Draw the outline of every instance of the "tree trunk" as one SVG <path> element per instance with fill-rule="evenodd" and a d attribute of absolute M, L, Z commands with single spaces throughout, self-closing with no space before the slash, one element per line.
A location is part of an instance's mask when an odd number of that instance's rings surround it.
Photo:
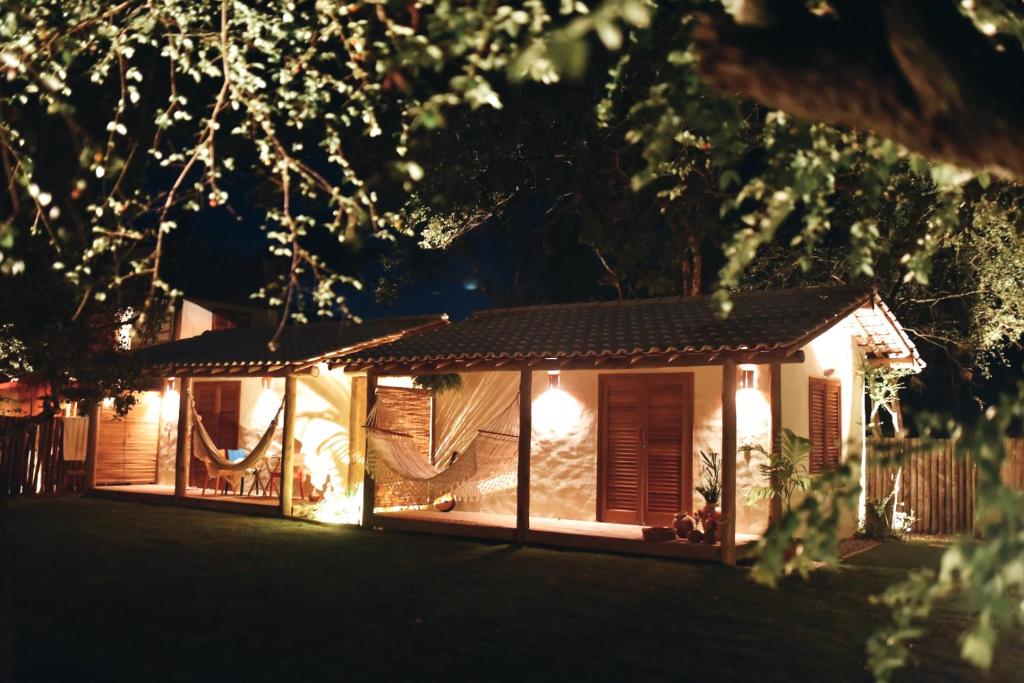
<path fill-rule="evenodd" d="M 734 18 L 723 12 L 704 16 L 693 37 L 699 54 L 698 71 L 712 86 L 728 94 L 740 94 L 805 119 L 871 131 L 930 157 L 968 167 L 985 168 L 1009 177 L 1024 178 L 1024 89 L 1015 86 L 1024 70 L 1024 53 L 1018 44 L 1008 46 L 982 34 L 951 0 L 940 2 L 916 0 L 832 0 L 833 11 L 817 15 L 806 10 L 803 0 L 743 1 Z"/>

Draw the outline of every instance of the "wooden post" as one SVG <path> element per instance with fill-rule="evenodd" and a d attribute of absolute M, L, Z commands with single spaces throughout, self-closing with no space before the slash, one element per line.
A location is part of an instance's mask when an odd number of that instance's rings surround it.
<path fill-rule="evenodd" d="M 723 526 L 721 533 L 721 559 L 724 564 L 736 565 L 736 510 L 737 434 L 736 399 L 737 385 L 737 368 L 735 360 L 728 358 L 723 365 L 722 392 L 722 489 L 721 493 Z"/>
<path fill-rule="evenodd" d="M 95 488 L 96 484 L 97 460 L 97 455 L 99 432 L 99 428 L 101 416 L 101 403 L 97 403 L 90 408 L 88 418 L 87 444 L 86 448 L 85 465 L 86 473 L 85 490 L 89 491 Z"/>
<path fill-rule="evenodd" d="M 532 428 L 532 370 L 523 368 L 520 372 L 519 393 L 519 427 L 518 450 L 517 485 L 516 527 L 515 539 L 516 543 L 524 543 L 530 526 L 530 479 Z"/>
<path fill-rule="evenodd" d="M 782 364 L 777 362 L 770 365 L 770 400 L 771 422 L 771 449 L 773 453 L 778 453 L 781 449 L 782 421 Z M 774 495 L 770 502 L 769 521 L 774 522 L 782 518 L 782 500 L 778 495 Z M 775 478 L 773 474 L 771 484 L 774 490 L 776 484 Z"/>
<path fill-rule="evenodd" d="M 192 428 L 192 416 L 191 405 L 193 390 L 193 378 L 183 376 L 180 380 L 179 399 L 179 407 L 175 463 L 175 497 L 184 498 L 187 493 L 191 456 Z"/>
<path fill-rule="evenodd" d="M 288 374 L 285 379 L 284 412 L 282 434 L 282 452 L 280 469 L 281 473 L 279 507 L 282 517 L 288 517 L 292 516 L 294 479 L 294 426 L 296 407 L 296 379 L 294 375 Z"/>
<path fill-rule="evenodd" d="M 366 464 L 369 452 L 368 431 L 367 429 L 367 442 L 364 447 L 363 497 L 363 505 L 361 526 L 366 529 L 372 529 L 374 522 L 374 512 L 376 499 L 375 482 Z M 366 410 L 368 416 L 373 407 L 375 402 L 377 383 L 377 376 L 368 370 L 366 381 Z"/>

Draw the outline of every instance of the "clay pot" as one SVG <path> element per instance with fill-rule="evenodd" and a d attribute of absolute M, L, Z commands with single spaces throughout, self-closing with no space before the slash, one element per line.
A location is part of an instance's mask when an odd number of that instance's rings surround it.
<path fill-rule="evenodd" d="M 714 544 L 716 540 L 717 521 L 710 519 L 704 525 L 704 532 L 702 542 L 706 544 Z"/>
<path fill-rule="evenodd" d="M 456 505 L 456 501 L 452 499 L 442 501 L 438 502 L 434 505 L 436 511 L 443 512 L 449 512 L 455 509 Z"/>
<path fill-rule="evenodd" d="M 691 543 L 701 543 L 703 535 L 701 531 L 693 529 L 686 534 L 686 540 Z"/>
<path fill-rule="evenodd" d="M 677 534 L 679 538 L 686 538 L 689 532 L 695 528 L 695 519 L 687 513 L 681 513 L 676 515 L 674 525 Z"/>
<path fill-rule="evenodd" d="M 708 520 L 717 519 L 716 515 L 720 516 L 716 508 L 716 504 L 712 503 L 706 503 L 700 511 L 699 514 L 702 523 L 706 524 Z"/>

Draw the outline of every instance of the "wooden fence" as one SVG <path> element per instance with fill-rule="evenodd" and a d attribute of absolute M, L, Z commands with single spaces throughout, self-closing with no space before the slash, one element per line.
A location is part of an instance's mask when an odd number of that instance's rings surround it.
<path fill-rule="evenodd" d="M 921 450 L 921 441 L 917 439 L 887 439 L 868 440 L 867 500 L 884 500 L 893 492 L 896 476 L 895 470 L 877 464 L 881 458 L 891 457 L 901 452 L 911 452 L 902 469 L 898 499 L 899 509 L 915 518 L 911 528 L 912 533 L 929 534 L 953 534 L 971 532 L 973 528 L 976 482 L 976 468 L 971 459 L 957 459 L 954 455 L 953 441 L 936 439 L 928 450 Z M 1024 490 L 1024 439 L 1009 439 L 1007 445 L 1008 451 L 1003 470 L 1003 477 L 1006 484 L 1017 490 Z"/>
<path fill-rule="evenodd" d="M 65 463 L 63 449 L 63 420 L 50 416 L 40 415 L 26 418 L 0 417 L 0 496 L 10 496 L 30 494 L 52 494 L 71 491 L 81 491 L 84 487 L 82 463 Z"/>

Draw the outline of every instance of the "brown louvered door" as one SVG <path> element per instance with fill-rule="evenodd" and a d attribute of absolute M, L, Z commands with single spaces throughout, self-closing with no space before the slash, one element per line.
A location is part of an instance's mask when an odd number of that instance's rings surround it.
<path fill-rule="evenodd" d="M 202 419 L 203 424 L 218 449 L 238 449 L 239 440 L 241 381 L 196 381 L 194 385 L 194 398 L 197 412 Z M 190 470 L 190 485 L 203 487 L 206 474 L 205 465 L 197 458 L 192 458 Z"/>
<path fill-rule="evenodd" d="M 842 439 L 841 428 L 841 386 L 840 381 L 820 378 L 809 378 L 809 437 L 812 445 L 809 465 L 810 473 L 819 473 L 836 467 L 840 464 Z"/>
<path fill-rule="evenodd" d="M 602 376 L 600 380 L 601 396 L 600 430 L 601 434 L 599 507 L 600 521 L 631 524 L 641 523 L 642 470 L 642 431 L 646 423 L 644 393 L 645 384 L 640 376 Z"/>
<path fill-rule="evenodd" d="M 669 525 L 676 512 L 689 509 L 692 504 L 692 415 L 693 375 L 688 373 L 664 375 L 606 376 L 601 377 L 601 410 L 599 515 L 600 521 L 652 525 Z"/>

